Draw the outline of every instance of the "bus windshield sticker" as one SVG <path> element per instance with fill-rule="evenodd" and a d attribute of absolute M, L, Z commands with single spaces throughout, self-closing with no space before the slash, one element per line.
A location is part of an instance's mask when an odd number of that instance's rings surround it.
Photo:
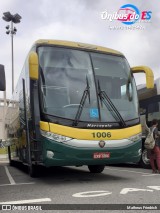
<path fill-rule="evenodd" d="M 99 118 L 98 108 L 97 110 L 97 108 L 94 108 L 90 109 L 90 117 L 93 118 Z"/>

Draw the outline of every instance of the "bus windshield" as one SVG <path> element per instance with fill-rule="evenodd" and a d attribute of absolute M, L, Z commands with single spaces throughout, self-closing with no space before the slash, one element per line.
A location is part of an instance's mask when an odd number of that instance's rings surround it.
<path fill-rule="evenodd" d="M 78 109 L 80 108 L 80 103 L 84 92 L 86 88 L 86 79 L 87 79 L 89 87 L 90 98 L 85 100 L 79 119 L 80 121 L 93 122 L 118 122 L 114 115 L 113 110 L 106 106 L 100 99 L 98 93 L 98 83 L 100 86 L 101 90 L 105 92 L 116 108 L 124 121 L 126 121 L 138 118 L 138 103 L 136 87 L 134 79 L 130 72 L 130 68 L 125 58 L 120 56 L 103 54 L 104 53 L 95 53 L 87 51 L 66 48 L 47 46 L 40 46 L 38 49 L 40 72 L 40 85 L 41 92 L 43 113 L 62 118 L 74 120 Z"/>

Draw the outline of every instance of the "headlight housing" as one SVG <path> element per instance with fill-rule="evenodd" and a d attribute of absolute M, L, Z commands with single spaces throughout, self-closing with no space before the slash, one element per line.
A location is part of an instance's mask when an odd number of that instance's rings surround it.
<path fill-rule="evenodd" d="M 57 134 L 54 133 L 41 130 L 41 132 L 42 136 L 43 136 L 49 139 L 53 140 L 57 142 L 62 142 L 60 143 L 66 142 L 72 140 L 72 138 L 71 138 Z"/>
<path fill-rule="evenodd" d="M 142 133 L 139 133 L 139 134 L 132 136 L 129 138 L 128 139 L 134 142 L 139 141 L 141 138 L 142 140 Z"/>

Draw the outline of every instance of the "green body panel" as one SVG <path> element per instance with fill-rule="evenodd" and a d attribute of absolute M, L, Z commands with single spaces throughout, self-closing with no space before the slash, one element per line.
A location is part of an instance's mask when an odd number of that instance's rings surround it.
<path fill-rule="evenodd" d="M 114 164 L 130 162 L 139 162 L 141 155 L 139 152 L 142 146 L 142 142 L 140 141 L 135 142 L 130 145 L 118 148 L 81 148 L 70 146 L 68 146 L 66 142 L 66 144 L 55 142 L 45 138 L 42 139 L 43 147 L 43 162 L 46 167 L 55 166 L 71 166 L 92 165 L 99 165 Z M 96 152 L 110 152 L 110 158 L 108 159 L 93 159 L 93 153 L 95 153 Z M 48 150 L 54 152 L 54 154 L 53 158 L 47 158 L 46 154 Z"/>

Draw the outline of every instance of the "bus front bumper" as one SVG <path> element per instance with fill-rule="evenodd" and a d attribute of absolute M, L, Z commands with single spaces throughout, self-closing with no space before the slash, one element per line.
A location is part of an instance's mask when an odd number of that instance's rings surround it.
<path fill-rule="evenodd" d="M 118 147 L 106 147 L 102 148 L 98 147 L 79 147 L 71 146 L 66 143 L 62 143 L 53 141 L 49 139 L 43 137 L 42 139 L 43 149 L 43 163 L 46 167 L 57 166 L 71 166 L 92 165 L 99 165 L 116 164 L 130 162 L 136 163 L 140 161 L 141 155 L 141 150 L 142 144 L 141 140 L 122 146 Z M 105 153 L 105 152 L 109 153 L 110 157 L 109 158 L 105 158 L 95 159 L 93 157 L 94 153 Z M 92 141 L 89 142 L 92 143 Z"/>

